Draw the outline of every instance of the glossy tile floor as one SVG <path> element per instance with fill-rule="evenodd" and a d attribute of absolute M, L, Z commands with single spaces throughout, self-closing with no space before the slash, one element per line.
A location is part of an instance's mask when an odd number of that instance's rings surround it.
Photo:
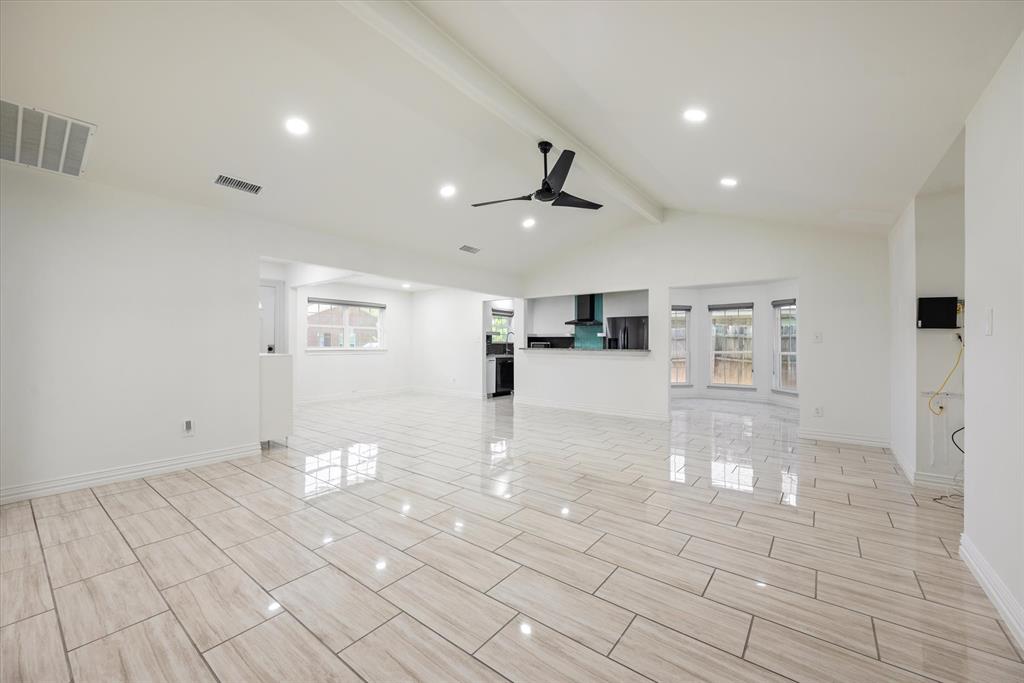
<path fill-rule="evenodd" d="M 876 449 L 800 441 L 793 412 L 751 404 L 684 400 L 674 406 L 672 423 L 634 420 L 460 399 L 408 395 L 302 408 L 289 447 L 213 465 L 8 505 L 2 508 L 2 681 L 11 681 L 372 681 L 742 681 L 1022 681 L 1024 665 L 990 604 L 957 556 L 961 511 L 933 501 L 940 492 L 907 486 L 888 454 Z"/>

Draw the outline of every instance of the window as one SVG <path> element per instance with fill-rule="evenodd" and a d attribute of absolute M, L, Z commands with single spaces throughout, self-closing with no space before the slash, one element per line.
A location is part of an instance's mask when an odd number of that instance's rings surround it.
<path fill-rule="evenodd" d="M 670 380 L 672 384 L 682 385 L 690 383 L 688 372 L 688 334 L 690 307 L 673 305 L 671 311 L 671 357 Z"/>
<path fill-rule="evenodd" d="M 307 302 L 307 349 L 383 349 L 383 321 L 385 308 L 384 304 L 309 298 Z"/>
<path fill-rule="evenodd" d="M 511 331 L 511 327 L 513 312 L 499 309 L 492 309 L 491 326 L 491 343 L 508 343 L 508 335 Z"/>
<path fill-rule="evenodd" d="M 711 355 L 712 385 L 736 386 L 753 386 L 753 303 L 716 306 L 709 306 L 711 321 L 712 350 Z"/>
<path fill-rule="evenodd" d="M 797 312 L 795 299 L 772 301 L 775 315 L 774 361 L 773 374 L 773 388 L 780 391 L 797 392 Z"/>

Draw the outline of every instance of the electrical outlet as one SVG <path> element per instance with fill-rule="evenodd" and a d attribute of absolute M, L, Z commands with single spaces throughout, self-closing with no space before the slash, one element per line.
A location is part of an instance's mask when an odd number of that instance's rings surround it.
<path fill-rule="evenodd" d="M 815 407 L 813 412 L 813 416 L 819 418 L 823 417 L 823 407 Z"/>
<path fill-rule="evenodd" d="M 183 420 L 182 427 L 182 435 L 185 437 L 190 437 L 194 436 L 195 432 L 195 422 L 191 418 L 187 418 Z"/>

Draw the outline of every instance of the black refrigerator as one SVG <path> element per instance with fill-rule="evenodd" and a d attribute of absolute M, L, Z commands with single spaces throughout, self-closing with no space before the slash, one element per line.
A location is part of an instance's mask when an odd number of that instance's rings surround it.
<path fill-rule="evenodd" d="M 648 350 L 648 316 L 625 316 L 621 317 L 606 317 L 607 330 L 606 334 L 605 347 L 609 349 L 625 349 Z"/>

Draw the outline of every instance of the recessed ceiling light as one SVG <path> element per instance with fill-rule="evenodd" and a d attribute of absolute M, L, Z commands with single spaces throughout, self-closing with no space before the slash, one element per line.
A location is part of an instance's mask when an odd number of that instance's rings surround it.
<path fill-rule="evenodd" d="M 687 122 L 694 123 L 703 123 L 707 118 L 707 113 L 705 110 L 697 108 L 688 108 L 683 113 L 683 117 Z"/>
<path fill-rule="evenodd" d="M 738 180 L 733 177 L 724 177 L 720 179 L 720 183 L 723 187 L 732 188 L 738 186 Z"/>
<path fill-rule="evenodd" d="M 534 227 L 536 223 L 535 219 L 531 217 L 527 217 L 522 223 L 522 228 L 530 229 Z"/>
<path fill-rule="evenodd" d="M 409 283 L 402 283 L 401 287 L 405 289 L 407 289 L 411 288 L 411 284 Z"/>
<path fill-rule="evenodd" d="M 300 136 L 306 135 L 310 129 L 308 122 L 301 118 L 295 117 L 291 117 L 286 120 L 285 123 L 286 130 L 293 135 Z"/>
<path fill-rule="evenodd" d="M 440 188 L 439 193 L 443 198 L 450 198 L 455 195 L 457 190 L 455 186 L 451 184 L 446 184 Z"/>

